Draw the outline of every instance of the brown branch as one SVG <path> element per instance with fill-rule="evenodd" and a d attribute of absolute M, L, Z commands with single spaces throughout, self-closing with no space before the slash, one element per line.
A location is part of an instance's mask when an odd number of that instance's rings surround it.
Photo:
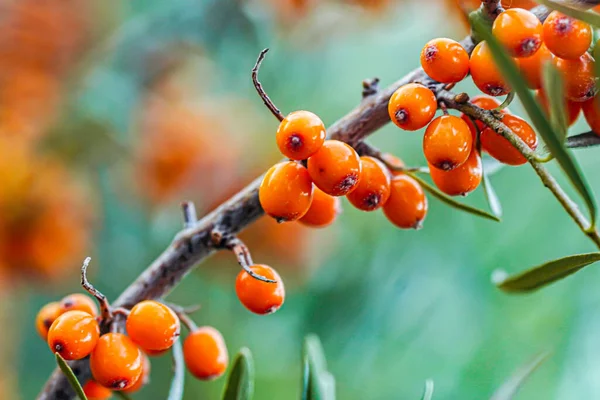
<path fill-rule="evenodd" d="M 566 141 L 566 147 L 575 149 L 592 147 L 600 145 L 600 135 L 592 131 L 568 137 Z"/>
<path fill-rule="evenodd" d="M 258 74 L 261 64 L 269 50 L 270 49 L 266 48 L 261 51 L 255 64 L 251 72 L 252 81 L 256 90 L 266 106 L 279 121 L 283 121 L 285 117 L 279 109 L 275 105 L 269 97 L 262 86 L 262 85 L 258 79 Z"/>
<path fill-rule="evenodd" d="M 112 314 L 111 310 L 110 305 L 105 295 L 98 290 L 88 281 L 87 276 L 87 269 L 91 261 L 91 257 L 87 257 L 84 261 L 81 270 L 81 284 L 84 289 L 91 295 L 96 298 L 100 306 L 102 319 L 104 323 L 109 323 L 112 319 Z"/>
<path fill-rule="evenodd" d="M 190 201 L 182 202 L 182 210 L 184 222 L 184 228 L 193 228 L 197 221 L 197 215 L 194 203 Z"/>

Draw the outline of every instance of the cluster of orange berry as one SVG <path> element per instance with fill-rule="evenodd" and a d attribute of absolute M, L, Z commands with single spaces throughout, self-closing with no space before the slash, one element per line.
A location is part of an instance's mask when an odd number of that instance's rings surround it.
<path fill-rule="evenodd" d="M 36 327 L 39 334 L 46 341 L 51 350 L 59 354 L 66 360 L 77 360 L 89 356 L 91 370 L 93 379 L 85 383 L 84 390 L 90 399 L 108 399 L 113 391 L 136 392 L 149 382 L 150 370 L 149 356 L 161 355 L 173 346 L 180 335 L 180 319 L 172 309 L 161 303 L 149 300 L 140 302 L 126 312 L 127 318 L 125 324 L 127 335 L 119 332 L 101 333 L 102 318 L 98 314 L 98 308 L 92 299 L 82 294 L 72 294 L 57 302 L 48 303 L 39 312 L 36 319 Z M 183 344 L 184 361 L 189 371 L 198 379 L 209 380 L 221 376 L 226 370 L 228 363 L 228 353 L 222 336 L 219 331 L 209 326 L 197 327 L 188 321 L 190 331 Z"/>

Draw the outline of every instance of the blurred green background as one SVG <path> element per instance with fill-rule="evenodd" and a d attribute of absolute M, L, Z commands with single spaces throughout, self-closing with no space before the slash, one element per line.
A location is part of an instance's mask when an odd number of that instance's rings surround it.
<path fill-rule="evenodd" d="M 250 70 L 260 49 L 271 48 L 260 74 L 264 87 L 284 112 L 305 108 L 319 114 L 328 126 L 359 103 L 362 79 L 378 76 L 386 86 L 417 66 L 422 44 L 434 37 L 462 38 L 466 31 L 454 1 L 383 1 L 216 0 L 46 1 L 25 0 L 0 4 L 0 186 L 0 281 L 3 285 L 0 303 L 0 398 L 34 399 L 54 366 L 54 358 L 34 329 L 34 318 L 41 305 L 80 290 L 78 270 L 84 255 L 92 255 L 91 280 L 110 298 L 115 298 L 168 244 L 181 225 L 179 202 L 193 199 L 202 215 L 252 180 L 279 158 L 274 139 L 277 122 L 262 105 L 251 84 Z M 233 286 L 238 267 L 232 254 L 219 254 L 198 267 L 168 299 L 181 304 L 202 304 L 195 323 L 216 326 L 224 335 L 231 358 L 242 345 L 252 349 L 257 367 L 256 399 L 287 399 L 300 398 L 300 350 L 305 333 L 319 334 L 342 400 L 418 399 L 426 378 L 435 379 L 435 399 L 485 399 L 521 365 L 542 351 L 551 350 L 551 358 L 529 379 L 517 399 L 600 399 L 600 290 L 600 271 L 593 267 L 531 296 L 508 296 L 491 285 L 491 272 L 500 267 L 512 273 L 557 257 L 594 249 L 528 167 L 502 169 L 491 178 L 505 209 L 500 225 L 456 211 L 433 199 L 422 231 L 398 231 L 379 212 L 364 214 L 344 204 L 344 213 L 332 227 L 315 232 L 296 225 L 280 226 L 265 219 L 244 234 L 256 261 L 274 266 L 284 279 L 288 295 L 283 309 L 265 318 L 248 313 L 238 302 Z M 401 157 L 408 165 L 424 165 L 420 135 L 388 126 L 372 136 L 372 143 Z M 152 383 L 134 398 L 165 399 L 170 382 L 171 362 L 168 356 L 152 359 Z M 185 399 L 217 399 L 225 381 L 199 382 L 188 375 Z M 593 188 L 600 189 L 600 159 L 593 149 L 576 154 Z M 481 189 L 464 200 L 481 208 L 487 207 Z M 468 79 L 458 88 L 474 94 L 474 87 Z M 582 120 L 571 131 L 586 130 Z"/>

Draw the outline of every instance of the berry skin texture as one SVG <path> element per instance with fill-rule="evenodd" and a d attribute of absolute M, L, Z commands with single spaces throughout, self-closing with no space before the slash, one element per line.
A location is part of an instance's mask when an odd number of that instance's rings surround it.
<path fill-rule="evenodd" d="M 180 333 L 180 322 L 178 317 L 170 308 L 163 304 L 152 300 L 147 300 L 136 304 L 131 310 L 127 318 L 126 325 L 127 333 L 133 342 L 145 350 L 160 351 L 169 349 L 179 337 Z"/>
<path fill-rule="evenodd" d="M 494 97 L 508 94 L 510 89 L 507 83 L 496 66 L 486 41 L 481 41 L 474 49 L 471 55 L 470 62 L 470 70 L 473 81 L 478 88 L 484 93 Z"/>
<path fill-rule="evenodd" d="M 88 400 L 105 400 L 109 399 L 112 395 L 112 391 L 109 389 L 99 384 L 93 380 L 89 380 L 83 387 L 84 392 Z"/>
<path fill-rule="evenodd" d="M 389 199 L 383 207 L 384 214 L 389 221 L 396 226 L 402 229 L 420 229 L 426 216 L 428 209 L 428 201 L 422 188 L 418 182 L 411 177 L 402 173 L 399 173 L 391 179 L 391 193 Z"/>
<path fill-rule="evenodd" d="M 388 170 L 380 161 L 368 156 L 360 157 L 362 166 L 361 179 L 358 186 L 354 191 L 347 195 L 347 198 L 353 206 L 362 211 L 373 211 L 384 205 L 388 200 L 390 193 L 390 175 Z"/>
<path fill-rule="evenodd" d="M 237 276 L 235 287 L 236 293 L 241 303 L 250 311 L 257 314 L 264 315 L 273 313 L 279 309 L 284 302 L 285 296 L 285 289 L 282 279 L 276 271 L 267 265 L 256 264 L 250 267 L 252 271 L 259 275 L 277 281 L 274 283 L 265 282 L 256 279 L 243 270 Z"/>
<path fill-rule="evenodd" d="M 96 304 L 94 300 L 88 296 L 80 293 L 75 293 L 65 297 L 60 301 L 61 313 L 73 310 L 77 310 L 86 312 L 92 316 L 98 316 L 98 309 Z"/>
<path fill-rule="evenodd" d="M 335 140 L 326 140 L 320 150 L 308 159 L 307 165 L 310 176 L 317 187 L 327 194 L 334 196 L 342 196 L 350 193 L 357 188 L 361 174 L 361 165 L 359 156 L 353 148 L 347 144 L 343 142 Z"/>
<path fill-rule="evenodd" d="M 500 102 L 493 98 L 485 96 L 476 96 L 471 99 L 471 103 L 483 109 L 488 110 L 492 110 L 496 108 L 500 105 Z M 472 135 L 473 143 L 475 143 L 476 139 L 477 131 L 474 126 L 472 120 L 466 115 L 462 113 L 461 118 L 467 124 Z M 475 121 L 476 125 L 481 133 L 486 126 L 483 122 L 479 121 Z M 505 108 L 502 112 L 506 113 L 507 111 Z"/>
<path fill-rule="evenodd" d="M 576 102 L 566 99 L 565 100 L 565 105 L 567 117 L 567 122 L 568 126 L 573 125 L 577 120 L 581 112 L 582 106 L 585 103 Z M 544 110 L 548 115 L 549 112 L 549 106 L 547 97 L 544 91 L 540 89 L 537 91 L 536 96 L 539 102 Z"/>
<path fill-rule="evenodd" d="M 314 194 L 312 203 L 308 211 L 308 212 L 298 221 L 304 225 L 317 228 L 326 227 L 333 223 L 342 210 L 340 198 L 331 196 L 325 193 L 316 186 L 314 189 Z"/>
<path fill-rule="evenodd" d="M 565 15 L 557 11 L 552 11 L 543 24 L 543 38 L 544 42 L 550 51 L 556 56 L 564 59 L 575 60 L 582 56 L 586 52 L 590 46 L 592 41 L 592 28 L 586 23 Z"/>
<path fill-rule="evenodd" d="M 427 75 L 438 82 L 445 83 L 456 83 L 464 79 L 467 75 L 469 71 L 469 57 L 467 53 L 460 43 L 450 39 L 444 38 L 438 38 L 430 41 L 423 47 L 420 58 L 421 65 Z"/>
<path fill-rule="evenodd" d="M 209 326 L 200 327 L 189 334 L 186 338 L 183 345 L 183 351 L 185 364 L 192 375 L 201 380 L 211 380 L 222 376 L 226 369 L 229 361 L 228 352 L 223 338 L 220 332 L 214 328 Z"/>
<path fill-rule="evenodd" d="M 552 60 L 552 54 L 548 49 L 545 44 L 542 44 L 538 51 L 534 54 L 528 57 L 515 59 L 521 72 L 524 76 L 528 84 L 529 88 L 534 90 L 542 88 L 542 68 L 545 62 Z"/>
<path fill-rule="evenodd" d="M 76 360 L 81 359 L 90 354 L 97 344 L 100 333 L 99 326 L 96 320 L 89 314 L 85 312 L 77 310 L 73 310 L 60 315 L 53 323 L 48 332 L 48 345 L 53 352 L 57 352 L 66 360 Z"/>
<path fill-rule="evenodd" d="M 552 60 L 554 64 L 562 74 L 565 84 L 567 98 L 572 101 L 581 102 L 588 100 L 594 96 L 595 81 L 594 72 L 594 60 L 589 53 L 585 53 L 581 57 L 575 60 L 567 60 L 556 57 Z"/>
<path fill-rule="evenodd" d="M 61 315 L 60 308 L 60 304 L 57 302 L 52 302 L 43 306 L 38 313 L 36 317 L 36 329 L 39 335 L 42 339 L 47 340 L 48 332 L 52 324 L 56 319 L 57 317 Z"/>
<path fill-rule="evenodd" d="M 509 141 L 489 128 L 486 128 L 481 135 L 481 142 L 482 148 L 499 161 L 506 164 L 515 166 L 524 164 L 527 160 Z M 535 132 L 527 122 L 520 118 L 513 115 L 507 114 L 502 118 L 502 122 L 518 136 L 533 150 L 537 149 L 538 141 Z"/>
<path fill-rule="evenodd" d="M 279 163 L 270 168 L 264 177 L 259 189 L 259 200 L 266 214 L 280 221 L 294 221 L 302 217 L 308 210 L 311 204 L 313 195 L 313 186 L 311 178 L 307 169 L 301 165 L 292 161 Z"/>
<path fill-rule="evenodd" d="M 582 104 L 584 116 L 591 129 L 598 135 L 600 136 L 600 95 L 599 95 L 589 100 Z"/>
<path fill-rule="evenodd" d="M 150 379 L 151 365 L 149 357 L 143 353 L 142 357 L 143 361 L 142 362 L 142 373 L 141 377 L 137 380 L 135 384 L 129 388 L 122 391 L 129 394 L 137 392 L 149 383 Z"/>
<path fill-rule="evenodd" d="M 293 160 L 304 160 L 318 151 L 325 141 L 326 133 L 325 126 L 318 116 L 308 111 L 295 111 L 286 116 L 279 126 L 276 135 L 276 141 L 280 151 L 284 156 Z"/>
<path fill-rule="evenodd" d="M 504 46 L 511 55 L 518 58 L 531 56 L 537 52 L 542 43 L 542 34 L 543 30 L 542 25 L 538 18 L 532 12 L 519 8 L 515 8 L 504 11 L 500 14 L 493 23 L 492 32 Z"/>
<path fill-rule="evenodd" d="M 480 185 L 482 178 L 482 166 L 481 159 L 477 151 L 473 151 L 466 162 L 459 167 L 451 171 L 446 171 L 440 170 L 430 165 L 430 171 L 431 177 L 436 186 L 443 192 L 451 196 L 466 195 L 474 190 Z"/>
<path fill-rule="evenodd" d="M 142 377 L 143 363 L 143 354 L 136 344 L 126 335 L 119 333 L 107 333 L 100 337 L 97 344 L 90 357 L 90 366 L 93 378 L 101 385 L 113 390 L 125 390 L 130 388 Z"/>
<path fill-rule="evenodd" d="M 458 117 L 450 115 L 444 115 L 433 120 L 426 130 L 423 141 L 423 148 L 425 157 L 429 163 L 439 169 L 446 170 L 451 170 L 458 167 L 466 161 L 472 149 L 473 143 L 473 138 L 469 127 L 464 120 Z"/>
<path fill-rule="evenodd" d="M 433 118 L 437 109 L 437 101 L 433 92 L 421 84 L 411 83 L 398 88 L 392 95 L 388 104 L 388 111 L 391 121 L 399 127 L 405 130 L 414 131 L 424 128 Z"/>

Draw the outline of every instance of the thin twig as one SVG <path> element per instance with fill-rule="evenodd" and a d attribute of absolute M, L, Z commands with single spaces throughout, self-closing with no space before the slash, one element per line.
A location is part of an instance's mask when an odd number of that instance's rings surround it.
<path fill-rule="evenodd" d="M 600 135 L 599 135 L 593 131 L 588 132 L 568 137 L 566 141 L 566 147 L 575 149 L 592 147 L 600 145 Z"/>
<path fill-rule="evenodd" d="M 262 85 L 258 79 L 258 74 L 261 64 L 269 50 L 270 49 L 266 48 L 261 51 L 251 73 L 253 83 L 256 90 L 265 105 L 271 112 L 279 121 L 283 121 L 285 117 L 279 109 L 275 105 L 269 97 L 265 91 Z"/>
<path fill-rule="evenodd" d="M 504 11 L 500 0 L 482 0 L 482 4 L 481 6 L 487 18 L 493 21 L 498 15 Z"/>
<path fill-rule="evenodd" d="M 375 94 L 379 91 L 379 85 L 380 79 L 376 77 L 372 78 L 363 80 L 362 85 L 363 89 L 362 94 L 362 99 L 366 98 Z"/>
<path fill-rule="evenodd" d="M 100 306 L 101 311 L 101 315 L 104 322 L 112 321 L 112 314 L 109 303 L 105 295 L 98 290 L 88 281 L 87 276 L 87 269 L 91 261 L 91 257 L 86 257 L 81 268 L 81 284 L 84 289 L 91 295 L 96 298 Z"/>
<path fill-rule="evenodd" d="M 186 201 L 181 204 L 182 209 L 184 222 L 184 228 L 188 229 L 193 227 L 197 222 L 198 218 L 197 217 L 196 209 L 194 203 L 190 201 Z"/>

